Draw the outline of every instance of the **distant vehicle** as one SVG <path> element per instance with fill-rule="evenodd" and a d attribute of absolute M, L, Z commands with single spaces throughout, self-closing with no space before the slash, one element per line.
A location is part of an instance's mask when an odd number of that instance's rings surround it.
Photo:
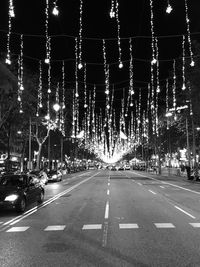
<path fill-rule="evenodd" d="M 52 170 L 48 172 L 47 171 L 48 181 L 48 182 L 52 182 L 56 181 L 59 182 L 57 181 L 62 181 L 62 173 L 58 170 Z"/>
<path fill-rule="evenodd" d="M 42 203 L 44 199 L 44 187 L 43 187 L 38 179 L 29 175 L 23 174 L 15 175 L 11 174 L 9 175 L 4 175 L 0 180 L 0 207 L 9 208 L 14 208 L 19 212 L 24 212 L 26 208 L 27 205 L 34 202 Z"/>
<path fill-rule="evenodd" d="M 46 185 L 48 182 L 48 177 L 46 172 L 44 171 L 32 171 L 28 174 L 31 174 L 36 175 L 41 182 L 42 183 Z"/>
<path fill-rule="evenodd" d="M 124 167 L 125 170 L 130 170 L 131 169 L 130 165 L 125 165 L 125 169 Z"/>

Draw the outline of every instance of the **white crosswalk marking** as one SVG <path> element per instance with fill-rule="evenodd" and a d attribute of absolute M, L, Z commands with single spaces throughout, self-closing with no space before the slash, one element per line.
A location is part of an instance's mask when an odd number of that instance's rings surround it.
<path fill-rule="evenodd" d="M 128 223 L 126 224 L 119 224 L 119 228 L 122 229 L 135 229 L 139 228 L 138 225 L 139 224 L 134 224 Z"/>
<path fill-rule="evenodd" d="M 195 228 L 200 228 L 200 223 L 188 223 Z"/>
<path fill-rule="evenodd" d="M 158 228 L 175 228 L 175 226 L 171 223 L 154 223 L 154 225 Z"/>
<path fill-rule="evenodd" d="M 60 231 L 64 230 L 66 226 L 64 225 L 51 225 L 53 226 L 49 226 L 44 229 L 44 231 Z"/>
<path fill-rule="evenodd" d="M 89 225 L 84 225 L 82 228 L 82 230 L 89 230 L 102 229 L 102 224 L 87 224 Z"/>
<path fill-rule="evenodd" d="M 29 226 L 25 227 L 13 227 L 6 231 L 7 232 L 22 232 L 26 231 L 29 227 Z"/>

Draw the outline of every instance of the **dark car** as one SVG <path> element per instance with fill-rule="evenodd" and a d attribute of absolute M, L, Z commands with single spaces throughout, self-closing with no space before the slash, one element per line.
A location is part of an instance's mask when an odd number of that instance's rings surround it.
<path fill-rule="evenodd" d="M 52 170 L 48 172 L 47 171 L 48 181 L 49 182 L 58 181 L 62 181 L 62 173 L 58 170 Z"/>
<path fill-rule="evenodd" d="M 27 205 L 34 202 L 42 203 L 44 199 L 44 189 L 40 182 L 37 178 L 30 176 L 32 175 L 20 174 L 12 174 L 8 175 L 5 175 L 1 177 L 0 182 L 0 207 L 10 208 L 14 208 L 19 212 L 24 212 L 26 208 Z"/>

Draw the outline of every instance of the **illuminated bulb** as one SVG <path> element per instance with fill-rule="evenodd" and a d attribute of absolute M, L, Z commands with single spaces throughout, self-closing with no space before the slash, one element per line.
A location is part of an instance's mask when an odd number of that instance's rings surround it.
<path fill-rule="evenodd" d="M 20 90 L 23 91 L 24 89 L 23 85 L 21 83 L 20 88 Z"/>
<path fill-rule="evenodd" d="M 55 6 L 52 11 L 52 14 L 56 16 L 58 16 L 59 12 L 58 8 L 59 7 Z"/>
<path fill-rule="evenodd" d="M 24 110 L 20 109 L 19 113 L 23 113 L 23 111 Z"/>
<path fill-rule="evenodd" d="M 134 93 L 133 89 L 132 91 L 131 89 L 131 95 L 135 94 Z"/>
<path fill-rule="evenodd" d="M 157 61 L 154 57 L 153 60 L 151 62 L 152 65 L 156 64 Z"/>
<path fill-rule="evenodd" d="M 192 60 L 190 64 L 191 67 L 194 67 L 195 63 L 193 60 Z"/>
<path fill-rule="evenodd" d="M 186 88 L 185 83 L 183 83 L 182 88 L 182 90 L 185 90 Z"/>
<path fill-rule="evenodd" d="M 119 68 L 122 69 L 123 67 L 123 63 L 121 61 L 119 64 Z"/>
<path fill-rule="evenodd" d="M 64 110 L 66 106 L 64 105 L 66 104 L 63 104 L 63 108 Z"/>
<path fill-rule="evenodd" d="M 87 104 L 84 104 L 84 108 L 87 108 Z"/>
<path fill-rule="evenodd" d="M 125 116 L 126 117 L 129 115 L 126 113 Z"/>
<path fill-rule="evenodd" d="M 49 114 L 48 113 L 45 117 L 46 120 L 49 120 L 50 118 Z"/>
<path fill-rule="evenodd" d="M 78 64 L 78 68 L 79 70 L 83 68 L 83 64 L 81 62 Z"/>
<path fill-rule="evenodd" d="M 169 3 L 166 9 L 166 13 L 170 14 L 173 9 Z"/>
<path fill-rule="evenodd" d="M 50 93 L 51 93 L 51 89 L 49 88 L 47 92 Z"/>
<path fill-rule="evenodd" d="M 130 104 L 131 108 L 133 105 L 132 101 Z"/>
<path fill-rule="evenodd" d="M 177 119 L 177 115 L 175 115 L 174 118 L 175 122 Z"/>
<path fill-rule="evenodd" d="M 107 108 L 108 109 L 110 109 L 110 105 L 108 103 Z"/>
<path fill-rule="evenodd" d="M 49 58 L 46 58 L 45 61 L 46 64 L 49 64 L 50 62 Z"/>
<path fill-rule="evenodd" d="M 14 10 L 12 8 L 9 12 L 10 17 L 14 18 L 15 16 Z"/>
<path fill-rule="evenodd" d="M 39 115 L 38 111 L 36 114 L 37 118 Z"/>
<path fill-rule="evenodd" d="M 79 97 L 79 94 L 77 93 L 74 94 L 76 95 L 74 96 Z"/>
<path fill-rule="evenodd" d="M 105 94 L 109 95 L 107 94 L 109 94 L 109 90 L 107 88 L 105 91 Z"/>
<path fill-rule="evenodd" d="M 110 12 L 110 18 L 114 18 L 115 17 L 115 13 L 112 9 Z"/>
<path fill-rule="evenodd" d="M 42 103 L 40 103 L 39 106 L 41 109 L 43 107 Z"/>
<path fill-rule="evenodd" d="M 9 57 L 7 55 L 6 61 L 5 59 L 6 64 L 10 65 L 11 63 L 11 61 Z"/>
<path fill-rule="evenodd" d="M 18 101 L 20 102 L 21 101 L 21 97 L 19 95 L 18 97 Z"/>
<path fill-rule="evenodd" d="M 160 87 L 158 85 L 157 89 L 157 93 L 160 93 Z"/>

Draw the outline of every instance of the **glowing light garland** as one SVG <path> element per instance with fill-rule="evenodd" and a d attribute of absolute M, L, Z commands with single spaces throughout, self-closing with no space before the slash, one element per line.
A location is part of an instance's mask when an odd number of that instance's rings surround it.
<path fill-rule="evenodd" d="M 42 64 L 40 59 L 39 66 L 39 82 L 38 93 L 37 108 L 36 116 L 38 117 L 39 115 L 39 109 L 43 107 L 42 102 Z"/>
<path fill-rule="evenodd" d="M 48 32 L 49 15 L 49 0 L 46 0 L 46 4 L 45 13 L 46 14 L 45 27 L 46 43 L 46 54 L 45 63 L 48 64 L 50 63 L 50 49 L 51 51 L 50 42 L 50 38 Z"/>
<path fill-rule="evenodd" d="M 119 12 L 118 7 L 119 9 L 119 5 L 118 0 L 116 0 L 115 6 L 116 8 L 116 18 L 117 24 L 118 40 L 118 45 L 119 57 L 118 61 L 120 70 L 122 67 L 123 69 L 123 64 L 121 58 L 121 47 L 120 32 L 120 27 L 119 14 L 118 14 Z"/>
<path fill-rule="evenodd" d="M 170 14 L 171 13 L 173 9 L 171 5 L 170 4 L 169 0 L 167 1 L 168 3 L 167 4 L 166 13 Z"/>
<path fill-rule="evenodd" d="M 19 80 L 20 84 L 20 90 L 22 91 L 24 90 L 23 81 L 23 35 L 21 35 L 20 40 L 21 41 L 20 46 L 20 82 Z"/>
<path fill-rule="evenodd" d="M 159 93 L 160 93 L 160 89 L 159 76 L 159 63 L 158 56 L 159 58 L 158 44 L 158 40 L 159 39 L 155 38 L 156 53 L 157 69 L 156 67 L 157 73 L 156 72 L 157 76 L 156 78 L 157 78 L 156 84 L 157 82 L 156 88 L 156 92 Z"/>
<path fill-rule="evenodd" d="M 75 93 L 75 97 L 77 98 L 79 97 L 78 88 L 78 41 L 76 37 L 75 42 L 75 56 L 76 60 L 75 65 L 75 91 L 76 89 Z"/>
<path fill-rule="evenodd" d="M 185 37 L 183 34 L 182 48 L 182 52 L 183 50 L 182 55 L 183 53 L 182 58 L 182 83 L 183 81 L 182 86 L 182 90 L 185 90 L 186 89 L 185 80 Z"/>
<path fill-rule="evenodd" d="M 21 75 L 20 60 L 20 56 L 18 56 L 18 86 L 17 99 L 19 103 L 19 113 L 23 113 L 22 106 L 22 91 L 20 89 Z"/>
<path fill-rule="evenodd" d="M 151 27 L 152 41 L 151 45 L 152 49 L 152 59 L 151 64 L 156 64 L 155 51 L 155 38 L 154 27 L 154 23 L 153 19 L 154 21 L 153 10 L 153 0 L 150 0 L 150 5 L 151 17 L 150 21 L 151 23 Z"/>
<path fill-rule="evenodd" d="M 166 80 L 166 114 L 168 114 L 169 110 L 169 82 L 167 78 Z M 168 115 L 167 118 L 167 131 L 169 128 L 169 124 Z"/>
<path fill-rule="evenodd" d="M 82 59 L 82 12 L 83 14 L 82 8 L 83 4 L 83 0 L 80 0 L 80 12 L 79 27 L 79 58 L 78 69 L 82 69 L 83 68 Z"/>
<path fill-rule="evenodd" d="M 53 15 L 58 16 L 59 14 L 59 12 L 57 4 L 57 0 L 56 0 L 53 2 L 53 6 L 52 13 Z"/>
<path fill-rule="evenodd" d="M 114 0 L 111 0 L 111 7 L 109 15 L 110 15 L 110 18 L 114 18 L 115 16 L 115 11 L 114 6 L 115 8 Z"/>
<path fill-rule="evenodd" d="M 86 63 L 84 65 L 84 107 L 86 110 L 88 106 L 87 103 L 87 80 L 86 82 L 87 75 L 86 74 L 87 70 Z"/>
<path fill-rule="evenodd" d="M 192 68 L 195 64 L 193 57 L 192 47 L 191 42 L 190 25 L 190 22 L 188 14 L 188 9 L 187 0 L 185 0 L 185 9 L 186 17 L 187 33 L 188 42 L 189 48 L 191 62 L 190 65 Z"/>
<path fill-rule="evenodd" d="M 130 59 L 129 74 L 129 89 L 131 97 L 131 101 L 130 106 L 133 106 L 132 99 L 132 95 L 134 94 L 133 83 L 133 63 L 132 48 L 132 41 L 130 37 L 129 41 L 129 45 Z"/>
<path fill-rule="evenodd" d="M 65 109 L 65 65 L 63 60 L 62 69 L 62 109 Z"/>
<path fill-rule="evenodd" d="M 9 14 L 8 25 L 7 41 L 7 55 L 5 60 L 6 64 L 10 65 L 11 63 L 10 48 L 10 40 L 11 34 L 12 22 L 12 18 L 16 17 L 15 16 L 13 2 L 12 0 L 9 0 L 9 9 L 8 16 Z"/>
<path fill-rule="evenodd" d="M 177 119 L 176 112 L 176 64 L 174 59 L 173 64 L 173 107 L 175 115 L 174 117 L 175 121 Z"/>

